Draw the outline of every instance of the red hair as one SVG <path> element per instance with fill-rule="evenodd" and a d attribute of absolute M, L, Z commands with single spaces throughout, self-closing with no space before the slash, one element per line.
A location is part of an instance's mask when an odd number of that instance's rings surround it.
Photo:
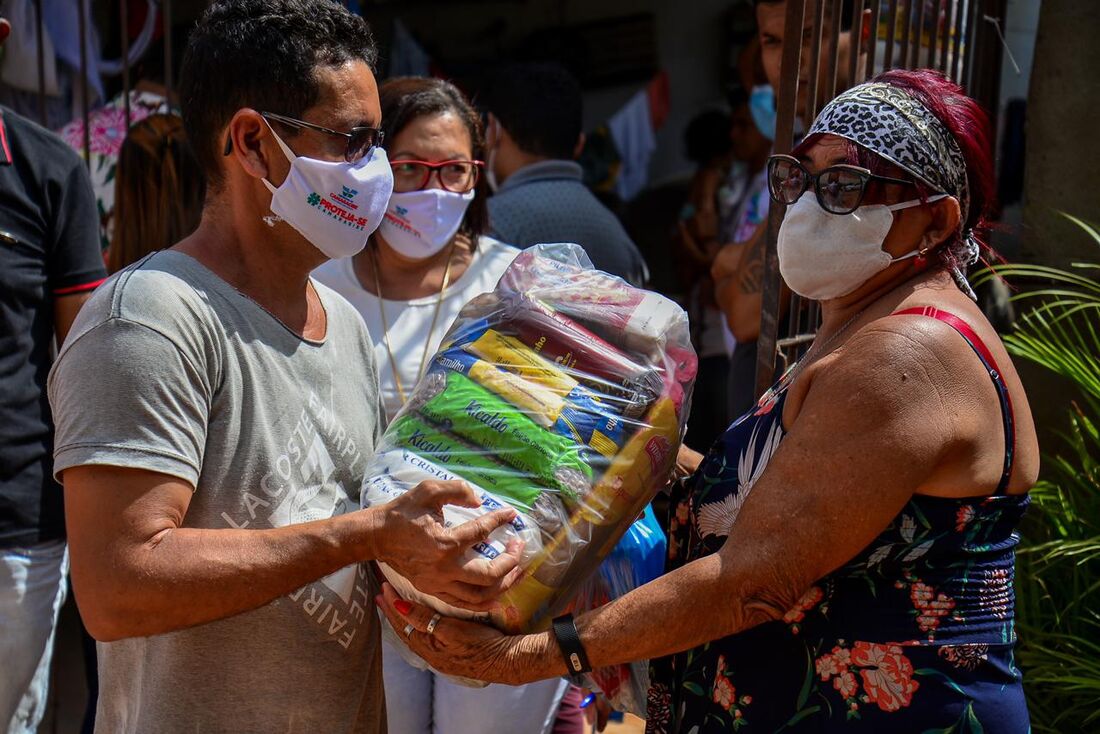
<path fill-rule="evenodd" d="M 989 228 L 988 220 L 995 208 L 995 184 L 993 167 L 992 134 L 989 117 L 980 104 L 966 94 L 960 86 L 938 71 L 926 69 L 916 70 L 895 69 L 880 74 L 869 81 L 884 83 L 904 90 L 941 122 L 958 143 L 966 165 L 970 198 L 968 215 L 961 227 L 962 232 L 972 230 L 983 250 L 990 251 L 986 238 Z M 866 168 L 877 174 L 912 179 L 892 163 L 856 144 L 849 145 L 849 162 Z M 942 250 L 947 265 L 963 267 L 951 254 L 958 239 L 958 235 Z M 918 180 L 917 185 L 922 199 L 936 192 Z M 813 145 L 818 135 L 805 139 L 796 149 L 796 154 Z"/>

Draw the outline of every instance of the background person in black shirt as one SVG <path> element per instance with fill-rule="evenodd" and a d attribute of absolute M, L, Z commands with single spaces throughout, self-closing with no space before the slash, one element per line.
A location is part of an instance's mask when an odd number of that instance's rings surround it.
<path fill-rule="evenodd" d="M 0 730 L 35 732 L 46 706 L 54 628 L 65 595 L 67 567 L 61 487 L 52 479 L 53 424 L 45 391 L 53 337 L 62 342 L 82 303 L 106 276 L 100 253 L 96 204 L 83 162 L 61 139 L 0 105 L 0 662 Z M 8 37 L 10 25 L 0 18 L 0 45 Z"/>

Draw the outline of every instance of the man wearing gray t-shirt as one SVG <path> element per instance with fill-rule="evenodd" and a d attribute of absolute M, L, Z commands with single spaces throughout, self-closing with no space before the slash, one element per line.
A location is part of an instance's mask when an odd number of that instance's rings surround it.
<path fill-rule="evenodd" d="M 198 231 L 169 250 L 152 254 L 102 285 L 77 317 L 50 376 L 49 394 L 56 421 L 55 470 L 64 487 L 74 589 L 82 616 L 99 643 L 100 692 L 96 726 L 98 732 L 384 732 L 385 726 L 375 582 L 368 561 L 387 562 L 424 591 L 470 609 L 484 609 L 518 577 L 518 546 L 491 562 L 463 562 L 462 551 L 511 519 L 513 511 L 498 511 L 456 528 L 442 526 L 442 504 L 479 505 L 471 490 L 462 482 L 425 482 L 387 506 L 358 510 L 359 490 L 380 429 L 377 378 L 371 343 L 358 315 L 343 299 L 308 276 L 323 261 L 359 250 L 385 210 L 392 186 L 390 167 L 378 145 L 380 106 L 372 66 L 376 53 L 366 23 L 330 0 L 218 0 L 194 30 L 182 71 L 181 100 L 189 139 L 208 179 L 208 197 Z"/>

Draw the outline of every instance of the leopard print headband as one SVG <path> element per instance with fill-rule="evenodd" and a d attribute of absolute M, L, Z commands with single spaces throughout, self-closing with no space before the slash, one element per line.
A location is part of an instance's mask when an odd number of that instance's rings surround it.
<path fill-rule="evenodd" d="M 872 82 L 859 85 L 841 94 L 825 106 L 809 130 L 809 134 L 825 133 L 843 137 L 890 161 L 936 190 L 954 197 L 959 201 L 963 223 L 967 221 L 970 201 L 965 160 L 957 141 L 947 128 L 918 101 L 900 88 L 882 82 Z"/>
<path fill-rule="evenodd" d="M 826 105 L 812 125 L 808 134 L 834 134 L 855 143 L 893 163 L 934 189 L 956 198 L 961 210 L 961 227 L 965 227 L 969 214 L 970 198 L 965 159 L 955 137 L 939 120 L 916 99 L 900 88 L 882 82 L 869 82 L 857 86 L 839 95 Z M 979 261 L 980 249 L 973 230 L 961 230 L 959 240 L 951 247 L 952 273 L 958 286 L 971 297 L 975 297 L 961 269 L 955 263 L 971 265 Z"/>

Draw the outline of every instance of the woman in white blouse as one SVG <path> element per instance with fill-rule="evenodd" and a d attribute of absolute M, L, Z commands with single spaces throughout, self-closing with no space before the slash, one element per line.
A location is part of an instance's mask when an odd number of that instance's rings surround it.
<path fill-rule="evenodd" d="M 373 342 L 387 421 L 394 417 L 416 385 L 462 306 L 474 296 L 491 290 L 519 250 L 481 234 L 487 226 L 487 187 L 482 176 L 484 141 L 480 117 L 458 89 L 446 81 L 427 78 L 400 78 L 387 81 L 380 89 L 384 143 L 394 173 L 394 190 L 384 220 L 364 251 L 350 259 L 330 261 L 317 270 L 314 276 L 349 300 L 363 316 Z M 549 732 L 567 685 L 559 679 L 517 687 L 497 685 L 475 690 L 409 666 L 396 650 L 384 644 L 384 671 L 389 729 L 397 734 Z"/>

